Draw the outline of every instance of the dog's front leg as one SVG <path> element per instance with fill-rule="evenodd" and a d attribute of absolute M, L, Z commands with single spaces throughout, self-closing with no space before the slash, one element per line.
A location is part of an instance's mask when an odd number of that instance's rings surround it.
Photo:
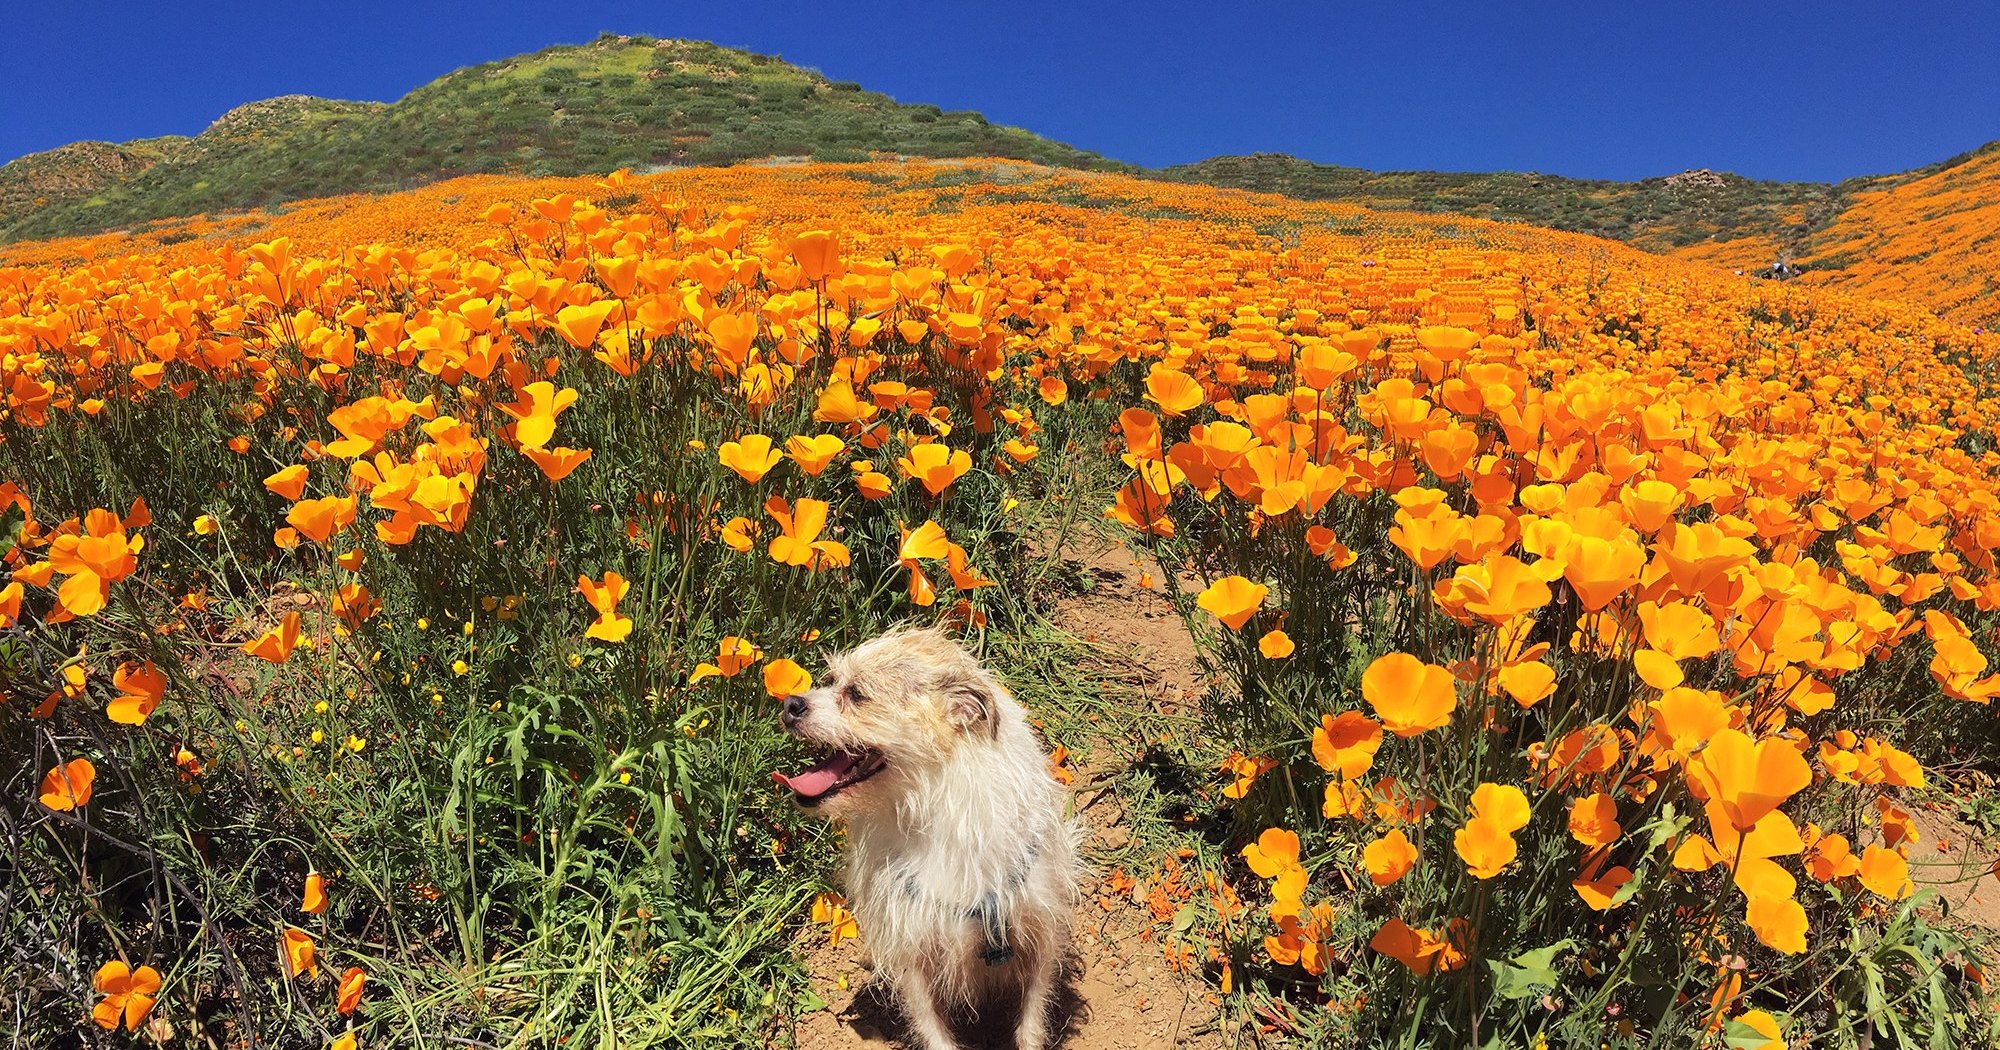
<path fill-rule="evenodd" d="M 1055 966 L 1039 960 L 1028 960 L 1032 966 L 1024 984 L 1020 1004 L 1020 1012 L 1015 1038 L 1017 1050 L 1043 1050 L 1047 1039 L 1049 1001 L 1052 991 Z"/>
<path fill-rule="evenodd" d="M 938 1003 L 933 987 L 928 977 L 919 967 L 904 974 L 900 982 L 899 999 L 911 1030 L 922 1050 L 958 1050 Z"/>

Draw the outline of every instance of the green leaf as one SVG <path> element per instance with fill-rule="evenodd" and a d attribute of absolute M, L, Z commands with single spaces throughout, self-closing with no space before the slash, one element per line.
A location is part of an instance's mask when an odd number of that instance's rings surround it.
<path fill-rule="evenodd" d="M 9 502 L 0 513 L 0 557 L 3 557 L 17 545 L 23 533 L 25 525 L 25 513 L 18 504 Z"/>
<path fill-rule="evenodd" d="M 1192 904 L 1185 904 L 1177 911 L 1173 919 L 1172 927 L 1175 932 L 1185 933 L 1193 926 L 1195 919 L 1195 910 Z"/>
<path fill-rule="evenodd" d="M 0 679 L 12 681 L 25 678 L 32 665 L 32 654 L 25 639 L 14 635 L 0 636 Z"/>
<path fill-rule="evenodd" d="M 1739 1020 L 1731 1019 L 1726 1022 L 1723 1032 L 1724 1045 L 1732 1050 L 1756 1050 L 1774 1045 L 1773 1041 L 1763 1033 Z M 1780 1018 L 1780 1030 L 1783 1031 L 1783 1019 Z"/>
<path fill-rule="evenodd" d="M 1574 947 L 1574 942 L 1567 938 L 1544 947 L 1521 953 L 1504 962 L 1499 960 L 1488 960 L 1495 977 L 1494 994 L 1509 999 L 1522 999 L 1551 990 L 1557 985 L 1559 979 L 1553 967 L 1557 954 Z"/>
<path fill-rule="evenodd" d="M 1613 894 L 1610 903 L 1613 908 L 1623 905 L 1635 897 L 1645 883 L 1650 867 L 1650 862 L 1642 862 L 1621 887 Z"/>
<path fill-rule="evenodd" d="M 815 1012 L 827 1009 L 829 1004 L 813 990 L 808 987 L 800 992 L 797 999 L 797 1006 L 800 1012 L 806 1013 Z"/>

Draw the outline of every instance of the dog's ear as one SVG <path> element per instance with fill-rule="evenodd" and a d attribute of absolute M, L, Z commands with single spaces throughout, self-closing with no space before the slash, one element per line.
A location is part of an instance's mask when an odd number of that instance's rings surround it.
<path fill-rule="evenodd" d="M 946 674 L 939 685 L 947 718 L 951 724 L 962 731 L 993 736 L 997 734 L 998 686 L 985 672 L 952 671 Z"/>

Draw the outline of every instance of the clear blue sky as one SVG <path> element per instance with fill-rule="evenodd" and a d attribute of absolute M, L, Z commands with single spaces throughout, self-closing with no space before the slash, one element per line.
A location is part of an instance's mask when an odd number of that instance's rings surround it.
<path fill-rule="evenodd" d="M 7 62 L 0 84 L 0 160 L 71 141 L 195 133 L 234 104 L 289 92 L 385 101 L 456 67 L 612 32 L 699 38 L 773 54 L 905 100 L 970 110 L 1126 161 L 1155 165 L 1260 149 L 1379 169 L 1524 170 L 1627 179 L 1703 166 L 1757 177 L 1824 180 L 1917 167 L 2000 137 L 2000 4 L 1990 0 L 1538 2 L 1397 0 L 1308 2 L 955 0 L 687 3 L 580 0 L 564 3 L 281 0 L 10 0 L 4 22 Z"/>

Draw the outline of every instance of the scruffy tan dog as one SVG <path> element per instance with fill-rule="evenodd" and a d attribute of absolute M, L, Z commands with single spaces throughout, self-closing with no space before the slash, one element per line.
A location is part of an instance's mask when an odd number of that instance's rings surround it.
<path fill-rule="evenodd" d="M 805 807 L 847 828 L 843 883 L 880 976 L 886 979 L 923 1050 L 953 1050 L 948 1018 L 969 1017 L 991 1027 L 993 1003 L 1013 997 L 1021 1004 L 1014 1037 L 1020 1050 L 1043 1050 L 1047 1037 L 1049 995 L 1066 954 L 1078 876 L 1077 830 L 1065 816 L 1065 798 L 1018 703 L 968 651 L 936 630 L 897 630 L 831 659 L 820 685 L 785 702 L 781 718 L 788 731 L 828 751 L 828 756 L 801 772 L 775 776 Z"/>

